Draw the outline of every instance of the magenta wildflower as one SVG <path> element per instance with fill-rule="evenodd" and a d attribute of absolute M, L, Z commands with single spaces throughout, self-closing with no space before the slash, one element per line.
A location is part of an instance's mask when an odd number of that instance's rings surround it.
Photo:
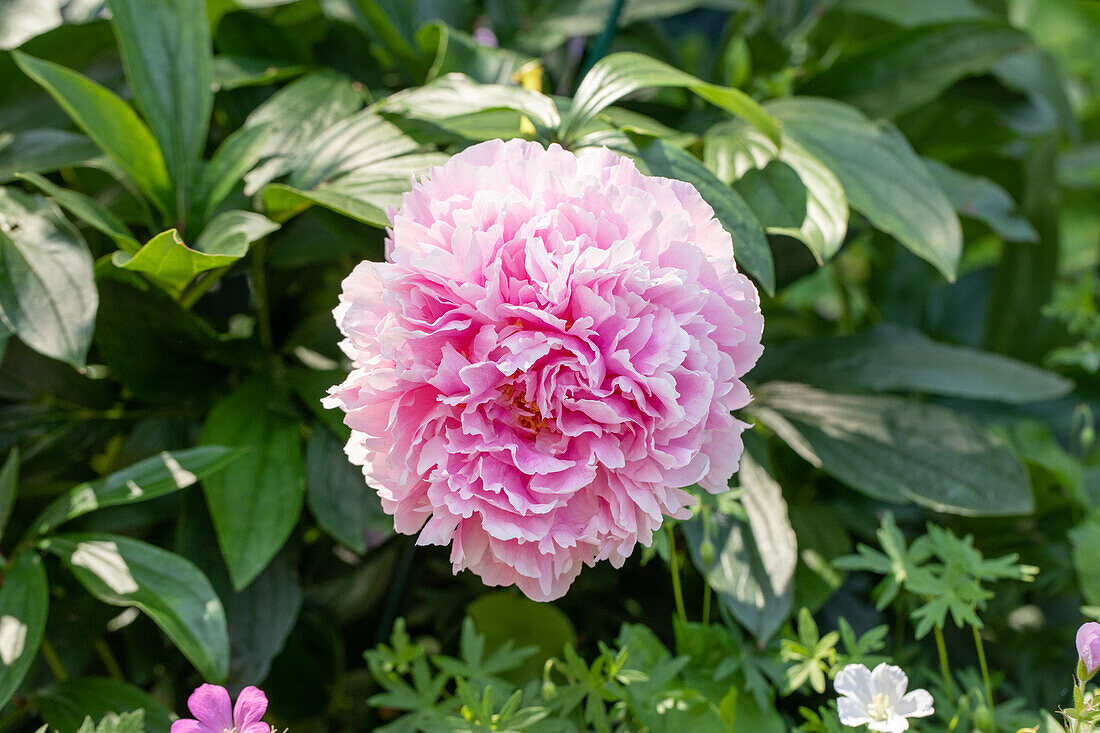
<path fill-rule="evenodd" d="M 204 683 L 192 693 L 188 700 L 188 708 L 195 719 L 179 719 L 172 724 L 171 733 L 270 733 L 272 727 L 261 720 L 266 711 L 268 703 L 265 693 L 251 685 L 240 692 L 235 706 L 231 706 L 231 698 L 226 688 Z"/>
<path fill-rule="evenodd" d="M 1080 627 L 1076 635 L 1076 644 L 1080 660 L 1084 670 L 1090 676 L 1100 668 L 1100 623 L 1092 622 L 1087 622 Z"/>

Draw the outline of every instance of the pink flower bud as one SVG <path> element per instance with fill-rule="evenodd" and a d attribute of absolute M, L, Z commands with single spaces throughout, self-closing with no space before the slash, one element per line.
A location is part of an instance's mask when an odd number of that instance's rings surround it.
<path fill-rule="evenodd" d="M 1100 666 L 1100 623 L 1089 622 L 1082 625 L 1076 633 L 1076 645 L 1081 663 L 1089 675 L 1093 674 Z"/>

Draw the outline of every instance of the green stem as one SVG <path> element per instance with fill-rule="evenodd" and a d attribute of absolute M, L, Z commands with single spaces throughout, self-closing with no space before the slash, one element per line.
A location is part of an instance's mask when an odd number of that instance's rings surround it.
<path fill-rule="evenodd" d="M 942 631 L 937 625 L 933 627 L 939 657 L 942 676 L 945 690 L 950 698 L 955 698 L 955 690 L 951 675 L 944 637 Z"/>
<path fill-rule="evenodd" d="M 107 643 L 102 638 L 95 642 L 95 648 L 97 653 L 109 674 L 113 679 L 124 681 L 125 677 L 121 668 L 118 662 Z"/>
<path fill-rule="evenodd" d="M 227 266 L 202 273 L 186 287 L 180 297 L 180 305 L 187 311 L 220 280 L 224 274 L 229 271 L 231 267 Z"/>
<path fill-rule="evenodd" d="M 677 613 L 683 622 L 687 623 L 687 616 L 684 601 L 676 553 L 676 546 L 674 533 L 671 525 L 666 523 L 665 527 L 669 544 L 669 562 L 675 601 Z"/>
<path fill-rule="evenodd" d="M 705 582 L 704 590 L 702 619 L 705 624 L 710 624 L 710 611 L 712 591 L 709 582 Z"/>
<path fill-rule="evenodd" d="M 48 639 L 43 638 L 40 649 L 42 654 L 56 679 L 60 682 L 65 681 L 70 677 L 52 644 Z"/>
<path fill-rule="evenodd" d="M 976 648 L 987 700 L 987 704 L 991 712 L 994 710 L 994 703 L 993 692 L 986 659 L 983 642 L 977 627 L 971 626 Z"/>
<path fill-rule="evenodd" d="M 12 709 L 0 719 L 0 731 L 5 731 L 9 729 L 13 723 L 23 716 L 30 712 L 29 706 L 22 704 L 16 704 Z"/>
<path fill-rule="evenodd" d="M 257 324 L 261 343 L 265 350 L 269 352 L 273 351 L 273 341 L 269 308 L 265 268 L 266 242 L 262 240 L 255 243 L 252 250 L 251 267 L 252 279 L 257 301 Z"/>

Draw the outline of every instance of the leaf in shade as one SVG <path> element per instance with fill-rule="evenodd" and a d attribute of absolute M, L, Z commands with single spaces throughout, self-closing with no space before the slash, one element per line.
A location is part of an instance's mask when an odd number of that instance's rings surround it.
<path fill-rule="evenodd" d="M 383 511 L 376 490 L 367 485 L 361 470 L 349 462 L 340 442 L 326 430 L 318 428 L 313 431 L 307 447 L 306 469 L 307 499 L 311 511 L 323 529 L 334 538 L 361 555 L 368 549 L 367 540 L 368 532 L 373 535 L 375 545 L 379 539 L 393 534 L 392 519 Z"/>
<path fill-rule="evenodd" d="M 0 132 L 0 183 L 9 183 L 20 173 L 46 173 L 69 167 L 79 166 L 100 156 L 102 151 L 91 140 L 83 135 L 65 130 L 49 129 L 35 129 L 21 132 Z"/>
<path fill-rule="evenodd" d="M 229 643 L 225 612 L 208 579 L 193 565 L 182 557 L 141 541 L 117 535 L 88 533 L 53 536 L 40 541 L 40 547 L 61 558 L 81 584 L 95 597 L 108 604 L 138 608 L 156 623 L 208 681 L 219 683 L 226 679 L 229 667 Z"/>
<path fill-rule="evenodd" d="M 752 372 L 753 380 L 774 380 L 805 383 L 828 389 L 915 392 L 1019 404 L 1054 399 L 1066 395 L 1072 388 L 1072 382 L 1052 372 L 1008 357 L 972 348 L 935 342 L 918 332 L 885 323 L 859 335 L 809 339 L 769 346 Z"/>
<path fill-rule="evenodd" d="M 925 158 L 923 160 L 929 171 L 946 194 L 958 213 L 983 222 L 995 233 L 1007 241 L 1020 242 L 1037 242 L 1039 238 L 1037 232 L 1030 222 L 1018 213 L 1016 204 L 1006 190 L 989 179 L 959 171 L 935 159 Z"/>
<path fill-rule="evenodd" d="M 762 168 L 749 168 L 732 186 L 746 202 L 769 232 L 782 233 L 798 229 L 806 218 L 808 197 L 806 188 L 798 174 L 792 167 L 780 161 L 771 161 Z"/>
<path fill-rule="evenodd" d="M 227 91 L 244 87 L 270 85 L 302 75 L 309 69 L 305 66 L 262 58 L 228 55 L 214 56 L 212 71 L 215 91 Z"/>
<path fill-rule="evenodd" d="M 42 535 L 75 518 L 101 508 L 146 501 L 189 487 L 198 481 L 223 469 L 242 456 L 243 451 L 219 446 L 202 446 L 194 448 L 170 452 L 164 451 L 157 455 L 115 472 L 99 480 L 80 484 L 62 495 L 41 512 L 28 531 L 31 535 Z"/>
<path fill-rule="evenodd" d="M 836 0 L 832 7 L 836 9 L 878 18 L 903 27 L 937 24 L 952 21 L 980 19 L 990 17 L 991 13 L 971 0 L 923 0 L 919 2 L 893 3 L 876 0 Z"/>
<path fill-rule="evenodd" d="M 949 409 L 913 400 L 887 396 L 835 394 L 796 383 L 771 382 L 757 388 L 755 404 L 748 411 L 773 431 L 807 461 L 871 497 L 893 503 L 917 502 L 936 511 L 969 516 L 1027 515 L 1035 509 L 1027 473 L 1010 450 L 974 421 Z"/>
<path fill-rule="evenodd" d="M 17 51 L 12 54 L 20 68 L 37 83 L 44 87 L 87 136 L 114 161 L 163 212 L 171 212 L 172 188 L 165 159 L 151 131 L 128 104 L 115 94 L 83 75 L 54 63 L 32 57 Z"/>
<path fill-rule="evenodd" d="M 25 549 L 16 554 L 6 569 L 3 584 L 0 588 L 0 706 L 6 705 L 20 685 L 34 661 L 41 643 L 46 624 L 49 602 L 48 581 L 41 558 L 31 550 Z"/>
<path fill-rule="evenodd" d="M 218 206 L 233 190 L 247 172 L 258 162 L 264 151 L 267 137 L 273 126 L 269 123 L 240 129 L 229 135 L 214 153 L 211 159 L 203 168 L 193 196 L 191 223 L 193 227 L 202 228 L 210 220 Z"/>
<path fill-rule="evenodd" d="M 81 235 L 63 216 L 53 203 L 41 197 L 10 188 L 0 188 L 0 322 L 30 347 L 42 354 L 80 368 L 84 366 L 93 331 L 98 301 L 91 255 Z"/>
<path fill-rule="evenodd" d="M 11 448 L 0 472 L 0 536 L 1 538 L 11 515 L 18 489 L 18 477 L 20 456 L 18 446 Z"/>
<path fill-rule="evenodd" d="M 46 194 L 71 215 L 114 240 L 122 250 L 133 253 L 138 251 L 141 246 L 134 237 L 128 226 L 110 211 L 87 195 L 57 186 L 42 176 L 32 173 L 21 173 L 16 177 L 33 185 Z"/>
<path fill-rule="evenodd" d="M 272 661 L 282 650 L 300 612 L 303 595 L 297 568 L 281 554 L 243 590 L 228 595 L 225 602 L 229 625 L 231 657 L 230 679 L 237 686 L 259 683 L 267 677 Z"/>
<path fill-rule="evenodd" d="M 864 214 L 875 227 L 891 235 L 916 254 L 931 263 L 950 280 L 954 280 L 962 249 L 961 225 L 950 202 L 904 137 L 890 124 L 872 122 L 856 109 L 837 101 L 810 97 L 793 97 L 764 105 L 783 126 L 783 132 L 823 163 L 839 180 L 852 207 Z"/>
<path fill-rule="evenodd" d="M 62 731 L 76 731 L 87 715 L 97 720 L 110 713 L 120 713 L 137 710 L 144 710 L 146 730 L 150 733 L 169 733 L 173 717 L 160 701 L 140 688 L 121 680 L 93 677 L 81 677 L 58 682 L 34 693 L 33 704 L 36 710 L 49 725 L 51 730 Z"/>
<path fill-rule="evenodd" d="M 225 470 L 205 480 L 203 484 L 208 506 L 234 587 L 239 590 L 247 586 L 281 549 L 297 523 L 302 506 L 305 476 L 300 443 L 300 424 L 283 413 L 277 404 L 278 393 L 264 380 L 257 378 L 243 384 L 236 392 L 218 402 L 210 412 L 203 428 L 202 443 L 246 447 L 250 450 Z"/>

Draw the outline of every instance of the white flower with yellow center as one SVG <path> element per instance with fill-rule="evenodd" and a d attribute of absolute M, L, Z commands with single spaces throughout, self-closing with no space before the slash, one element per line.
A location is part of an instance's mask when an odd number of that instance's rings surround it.
<path fill-rule="evenodd" d="M 922 688 L 907 693 L 908 677 L 899 667 L 881 663 L 871 672 L 862 663 L 845 666 L 837 675 L 834 681 L 834 688 L 839 695 L 838 710 L 841 723 L 853 727 L 865 725 L 871 730 L 883 733 L 900 733 L 909 729 L 909 717 L 926 717 L 934 713 L 932 694 Z"/>

